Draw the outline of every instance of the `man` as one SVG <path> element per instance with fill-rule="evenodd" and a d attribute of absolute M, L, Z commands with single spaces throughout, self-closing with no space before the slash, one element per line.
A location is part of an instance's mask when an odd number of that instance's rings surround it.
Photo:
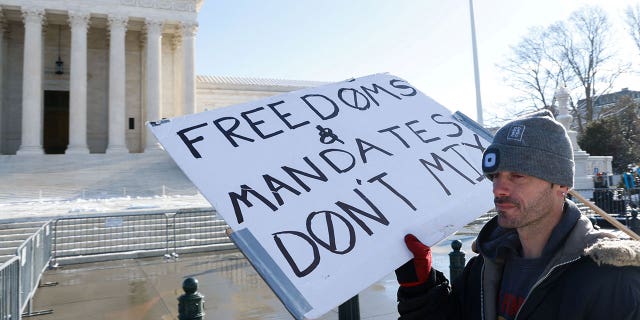
<path fill-rule="evenodd" d="M 613 235 L 595 230 L 590 222 L 566 196 L 573 184 L 574 168 L 572 145 L 564 127 L 554 119 L 550 111 L 544 110 L 511 121 L 498 130 L 491 145 L 484 151 L 482 167 L 484 173 L 493 184 L 494 201 L 498 215 L 488 222 L 479 233 L 474 248 L 478 255 L 469 260 L 462 275 L 453 281 L 452 291 L 443 273 L 431 268 L 431 250 L 412 235 L 405 236 L 405 241 L 414 258 L 395 271 L 400 285 L 398 293 L 400 319 L 595 319 L 640 319 L 640 241 L 616 239 Z"/>

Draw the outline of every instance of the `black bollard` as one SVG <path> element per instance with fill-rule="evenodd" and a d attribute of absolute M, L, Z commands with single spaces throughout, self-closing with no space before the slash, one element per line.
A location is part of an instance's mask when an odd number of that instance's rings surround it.
<path fill-rule="evenodd" d="M 595 230 L 596 228 L 596 230 L 600 229 L 600 227 L 597 223 L 597 219 L 595 217 L 591 216 L 590 218 L 589 216 L 589 219 L 591 222 Z"/>
<path fill-rule="evenodd" d="M 178 298 L 179 303 L 178 306 L 178 320 L 200 320 L 204 319 L 204 296 L 197 291 L 198 287 L 198 281 L 194 278 L 188 278 L 183 281 L 182 287 L 185 293 Z"/>
<path fill-rule="evenodd" d="M 453 251 L 449 253 L 450 261 L 450 281 L 453 282 L 458 276 L 462 274 L 465 264 L 465 253 L 460 250 L 462 246 L 462 242 L 458 240 L 454 240 L 451 244 Z"/>
<path fill-rule="evenodd" d="M 339 320 L 360 320 L 359 304 L 359 300 L 358 295 L 356 295 L 345 302 L 339 306 Z"/>

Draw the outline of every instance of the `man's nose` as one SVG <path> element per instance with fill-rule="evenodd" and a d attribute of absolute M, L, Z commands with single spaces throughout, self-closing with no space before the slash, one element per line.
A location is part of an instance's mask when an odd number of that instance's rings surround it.
<path fill-rule="evenodd" d="M 510 188 L 509 184 L 507 180 L 500 176 L 498 176 L 493 179 L 493 192 L 494 196 L 498 197 L 502 196 L 506 196 L 510 194 Z"/>

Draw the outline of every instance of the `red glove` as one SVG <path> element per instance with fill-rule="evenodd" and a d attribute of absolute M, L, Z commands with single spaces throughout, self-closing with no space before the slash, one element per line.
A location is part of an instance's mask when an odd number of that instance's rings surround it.
<path fill-rule="evenodd" d="M 420 285 L 425 283 L 429 277 L 431 271 L 432 259 L 431 251 L 430 247 L 423 244 L 412 234 L 407 234 L 404 239 L 407 247 L 413 254 L 414 258 L 410 260 L 397 269 L 395 271 L 397 279 L 400 285 L 404 287 L 411 287 Z"/>

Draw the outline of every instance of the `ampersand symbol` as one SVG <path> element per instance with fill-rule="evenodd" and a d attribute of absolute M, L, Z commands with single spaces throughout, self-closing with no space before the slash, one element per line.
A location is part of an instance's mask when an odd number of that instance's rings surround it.
<path fill-rule="evenodd" d="M 318 125 L 316 127 L 319 131 L 320 138 L 320 142 L 324 144 L 330 144 L 336 141 L 340 142 L 340 143 L 344 144 L 344 142 L 338 138 L 339 137 L 335 134 L 333 132 L 330 128 L 323 128 L 322 126 Z"/>

